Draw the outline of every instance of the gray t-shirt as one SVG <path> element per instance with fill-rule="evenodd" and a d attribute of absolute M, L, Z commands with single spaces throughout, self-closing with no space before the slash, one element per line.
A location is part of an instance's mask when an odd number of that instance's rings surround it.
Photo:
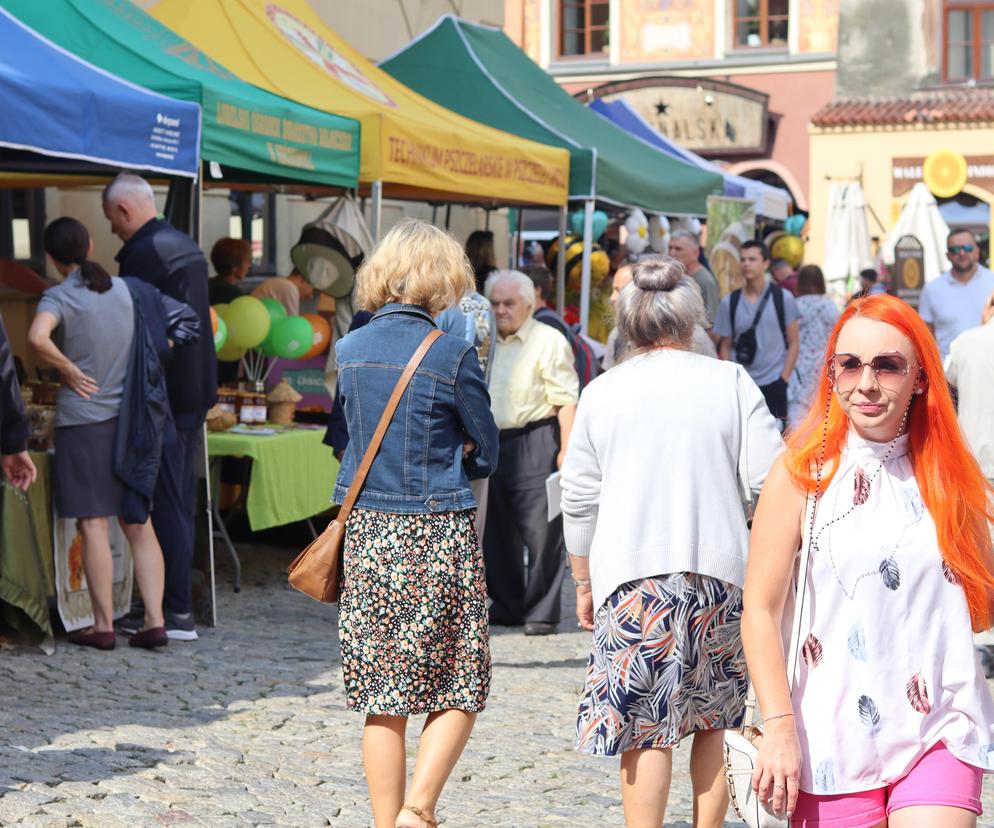
<path fill-rule="evenodd" d="M 714 275 L 705 267 L 701 266 L 698 270 L 691 274 L 691 278 L 695 281 L 701 290 L 704 302 L 707 327 L 713 327 L 721 299 L 720 288 Z"/>
<path fill-rule="evenodd" d="M 63 384 L 57 399 L 56 427 L 104 422 L 118 416 L 134 333 L 134 314 L 132 298 L 124 280 L 112 278 L 112 288 L 100 294 L 85 287 L 75 272 L 61 284 L 46 291 L 39 302 L 37 311 L 52 313 L 60 321 L 55 333 L 60 350 L 85 373 L 95 379 L 99 391 L 87 401 Z"/>
<path fill-rule="evenodd" d="M 757 350 L 753 362 L 745 368 L 756 384 L 761 387 L 773 383 L 782 373 L 787 353 L 772 294 L 764 308 L 756 328 Z M 721 337 L 731 337 L 733 342 L 732 358 L 734 359 L 734 340 L 752 325 L 756 310 L 762 298 L 762 293 L 756 302 L 751 302 L 743 291 L 737 307 L 734 333 L 732 329 L 730 314 L 730 294 L 721 299 L 713 331 Z M 785 327 L 798 318 L 798 310 L 794 297 L 787 291 L 775 286 L 783 293 Z M 768 279 L 767 287 L 771 284 Z"/>

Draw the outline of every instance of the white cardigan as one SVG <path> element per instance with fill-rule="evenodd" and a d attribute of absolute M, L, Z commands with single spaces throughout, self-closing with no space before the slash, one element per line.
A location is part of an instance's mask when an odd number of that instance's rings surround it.
<path fill-rule="evenodd" d="M 634 356 L 592 382 L 582 393 L 561 476 L 566 551 L 575 556 L 589 556 L 594 605 L 597 609 L 623 583 L 652 576 L 691 571 L 743 587 L 748 540 L 737 473 L 741 426 L 737 387 L 742 395 L 748 415 L 748 468 L 752 490 L 758 492 L 783 445 L 778 429 L 757 386 L 741 366 L 684 351 L 665 349 Z"/>

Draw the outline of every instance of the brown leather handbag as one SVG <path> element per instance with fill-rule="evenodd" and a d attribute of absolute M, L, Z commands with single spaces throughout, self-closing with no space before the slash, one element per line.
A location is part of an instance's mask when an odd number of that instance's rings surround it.
<path fill-rule="evenodd" d="M 340 594 L 341 562 L 346 523 L 353 506 L 358 497 L 390 423 L 402 397 L 419 364 L 437 339 L 442 335 L 442 331 L 435 329 L 428 334 L 411 357 L 395 386 L 348 491 L 347 495 L 337 514 L 327 527 L 288 567 L 288 578 L 290 585 L 307 595 L 323 603 L 337 603 Z"/>

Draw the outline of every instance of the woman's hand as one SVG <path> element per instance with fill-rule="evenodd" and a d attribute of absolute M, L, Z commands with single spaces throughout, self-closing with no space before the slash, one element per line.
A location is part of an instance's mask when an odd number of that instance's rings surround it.
<path fill-rule="evenodd" d="M 75 363 L 70 362 L 67 366 L 61 370 L 61 375 L 64 383 L 70 387 L 76 394 L 85 399 L 89 400 L 93 394 L 97 393 L 99 390 L 95 379 L 85 374 Z"/>
<path fill-rule="evenodd" d="M 771 721 L 764 729 L 764 735 L 760 745 L 752 784 L 759 800 L 769 812 L 778 815 L 790 815 L 794 812 L 796 805 L 801 764 L 801 753 L 794 723 L 793 715 Z"/>
<path fill-rule="evenodd" d="M 594 619 L 593 600 L 591 586 L 576 586 L 576 614 L 581 628 L 587 631 L 593 631 L 594 627 L 593 621 Z"/>
<path fill-rule="evenodd" d="M 476 450 L 477 446 L 472 440 L 466 440 L 463 444 L 463 458 L 465 458 L 472 454 L 472 452 Z"/>

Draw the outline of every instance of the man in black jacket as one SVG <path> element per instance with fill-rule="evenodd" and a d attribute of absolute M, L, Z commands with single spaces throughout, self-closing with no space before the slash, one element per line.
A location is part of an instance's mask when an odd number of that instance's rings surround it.
<path fill-rule="evenodd" d="M 152 522 L 163 550 L 166 573 L 166 585 L 163 603 L 167 633 L 173 640 L 193 640 L 197 638 L 192 611 L 191 572 L 195 539 L 196 460 L 206 413 L 216 400 L 217 366 L 212 337 L 202 336 L 195 342 L 176 346 L 165 370 L 170 407 L 176 427 L 176 443 L 164 447 L 153 503 Z M 206 258 L 194 240 L 158 217 L 152 189 L 144 179 L 132 174 L 120 174 L 103 192 L 103 209 L 113 231 L 125 244 L 116 256 L 120 276 L 134 276 L 158 288 L 164 294 L 188 305 L 197 313 L 202 331 L 211 331 L 208 294 L 208 267 Z"/>
<path fill-rule="evenodd" d="M 27 439 L 29 434 L 29 422 L 26 416 L 10 346 L 2 319 L 0 319 L 0 462 L 3 472 L 10 484 L 22 490 L 27 489 L 36 478 L 36 469 L 26 450 Z"/>

